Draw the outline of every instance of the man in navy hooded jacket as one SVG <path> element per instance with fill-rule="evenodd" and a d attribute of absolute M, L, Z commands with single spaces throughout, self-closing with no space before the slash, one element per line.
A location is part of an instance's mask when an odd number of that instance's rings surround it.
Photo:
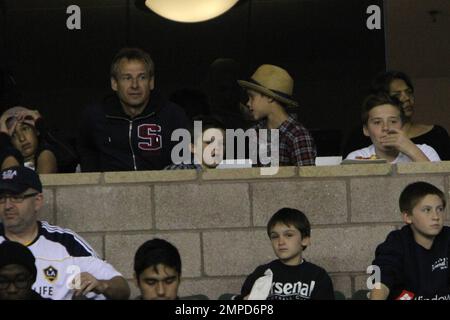
<path fill-rule="evenodd" d="M 105 100 L 103 104 L 90 106 L 84 110 L 79 136 L 78 148 L 81 158 L 81 168 L 82 172 L 112 171 L 159 170 L 172 163 L 171 158 L 172 147 L 178 143 L 177 141 L 171 142 L 171 134 L 175 129 L 188 127 L 189 120 L 181 107 L 165 100 L 154 90 L 154 64 L 150 56 L 142 50 L 137 48 L 124 48 L 119 51 L 114 58 L 111 67 L 111 87 L 116 94 L 113 98 Z"/>

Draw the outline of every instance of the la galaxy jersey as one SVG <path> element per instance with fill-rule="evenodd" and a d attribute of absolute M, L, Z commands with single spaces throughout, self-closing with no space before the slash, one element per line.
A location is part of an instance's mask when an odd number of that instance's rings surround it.
<path fill-rule="evenodd" d="M 87 272 L 93 275 L 97 280 L 108 280 L 121 274 L 114 269 L 111 265 L 99 258 L 97 254 L 85 240 L 71 230 L 53 226 L 44 221 L 38 221 L 38 236 L 28 247 L 36 258 L 37 277 L 36 281 L 33 285 L 33 289 L 43 297 L 58 300 L 63 300 L 72 299 L 74 290 L 72 284 L 74 276 L 82 272 Z M 92 292 L 87 295 L 87 298 L 94 299 L 105 299 L 104 295 L 98 295 Z M 3 224 L 0 223 L 0 243 L 6 240 Z"/>

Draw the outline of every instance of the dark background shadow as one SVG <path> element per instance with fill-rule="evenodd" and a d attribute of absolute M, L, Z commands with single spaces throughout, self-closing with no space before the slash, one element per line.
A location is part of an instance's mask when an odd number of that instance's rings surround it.
<path fill-rule="evenodd" d="M 325 138 L 324 146 L 318 148 L 321 156 L 339 150 L 340 137 L 359 122 L 359 108 L 371 79 L 376 73 L 385 69 L 385 51 L 384 30 L 370 30 L 366 29 L 367 6 L 376 4 L 383 8 L 382 0 L 242 0 L 227 13 L 213 20 L 195 24 L 186 24 L 169 21 L 151 12 L 137 8 L 134 0 L 0 0 L 0 65 L 11 70 L 21 94 L 21 103 L 39 109 L 47 118 L 51 125 L 66 131 L 69 136 L 76 136 L 80 110 L 88 103 L 99 99 L 109 93 L 109 66 L 113 56 L 123 45 L 138 46 L 150 52 L 156 64 L 156 85 L 167 95 L 184 87 L 198 87 L 206 76 L 210 64 L 218 57 L 233 58 L 242 66 L 243 77 L 247 77 L 262 63 L 276 64 L 288 70 L 295 80 L 295 96 L 300 103 L 299 120 L 316 133 L 318 142 Z M 82 13 L 82 30 L 69 31 L 66 27 L 66 8 L 73 4 L 80 5 Z"/>

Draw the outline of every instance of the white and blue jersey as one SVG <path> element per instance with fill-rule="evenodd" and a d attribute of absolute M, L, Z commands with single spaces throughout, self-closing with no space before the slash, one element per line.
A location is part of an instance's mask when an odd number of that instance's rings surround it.
<path fill-rule="evenodd" d="M 51 225 L 45 221 L 38 221 L 38 234 L 35 240 L 27 246 L 36 258 L 37 278 L 32 288 L 43 297 L 58 300 L 66 300 L 71 299 L 74 291 L 69 284 L 75 275 L 82 272 L 87 272 L 93 275 L 97 280 L 108 280 L 121 274 L 115 270 L 113 266 L 102 260 L 87 242 L 78 235 L 69 229 L 65 229 Z M 8 239 L 6 238 L 3 224 L 0 222 L 0 243 Z M 86 297 L 92 299 L 105 299 L 105 295 L 100 295 L 90 292 Z"/>

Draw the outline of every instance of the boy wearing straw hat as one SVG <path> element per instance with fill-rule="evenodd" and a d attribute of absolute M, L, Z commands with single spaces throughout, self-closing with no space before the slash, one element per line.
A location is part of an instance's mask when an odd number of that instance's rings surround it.
<path fill-rule="evenodd" d="M 277 129 L 279 133 L 279 166 L 297 166 L 314 165 L 317 152 L 313 138 L 306 128 L 287 113 L 286 107 L 299 107 L 298 103 L 292 99 L 294 81 L 287 71 L 277 66 L 265 64 L 257 68 L 249 81 L 242 80 L 238 80 L 239 85 L 246 90 L 249 98 L 247 106 L 254 120 L 259 121 L 254 129 Z"/>

